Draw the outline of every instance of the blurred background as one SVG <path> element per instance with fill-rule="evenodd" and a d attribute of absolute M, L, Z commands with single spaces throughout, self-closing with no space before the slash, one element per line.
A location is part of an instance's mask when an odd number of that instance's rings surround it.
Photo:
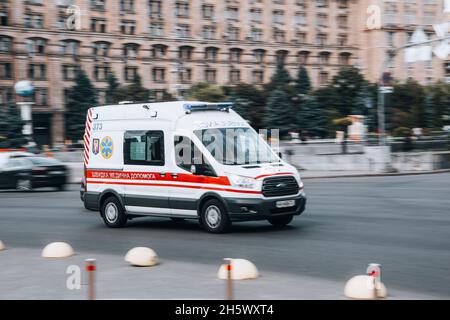
<path fill-rule="evenodd" d="M 124 101 L 166 101 L 187 99 L 234 102 L 236 110 L 257 129 L 270 128 L 280 130 L 282 152 L 300 169 L 337 171 L 348 170 L 366 171 L 431 170 L 449 167 L 450 121 L 449 1 L 443 0 L 393 1 L 360 0 L 232 0 L 221 2 L 202 0 L 139 1 L 131 0 L 1 0 L 0 6 L 0 149 L 4 151 L 21 150 L 55 157 L 64 162 L 81 162 L 82 135 L 87 107 Z M 345 153 L 345 158 L 330 156 Z"/>

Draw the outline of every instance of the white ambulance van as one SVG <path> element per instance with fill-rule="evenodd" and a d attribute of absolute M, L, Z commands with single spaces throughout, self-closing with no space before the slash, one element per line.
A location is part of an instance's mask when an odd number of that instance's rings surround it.
<path fill-rule="evenodd" d="M 296 169 L 281 159 L 249 124 L 234 111 L 230 103 L 214 103 L 178 101 L 159 103 L 135 103 L 127 102 L 116 105 L 93 107 L 88 110 L 84 139 L 85 147 L 84 152 L 85 168 L 83 201 L 86 209 L 99 211 L 107 227 L 122 227 L 130 219 L 143 216 L 167 217 L 175 220 L 197 219 L 208 232 L 216 233 L 225 232 L 233 221 L 267 220 L 275 226 L 286 226 L 296 215 L 300 215 L 305 209 L 306 199 L 302 182 Z"/>

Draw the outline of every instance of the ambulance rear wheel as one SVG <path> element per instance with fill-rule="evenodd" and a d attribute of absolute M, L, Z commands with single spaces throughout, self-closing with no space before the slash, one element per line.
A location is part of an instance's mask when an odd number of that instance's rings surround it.
<path fill-rule="evenodd" d="M 203 207 L 201 213 L 201 224 L 205 230 L 211 233 L 223 233 L 228 231 L 231 225 L 229 217 L 224 205 L 220 201 L 216 199 L 211 199 L 206 202 Z"/>
<path fill-rule="evenodd" d="M 101 215 L 106 225 L 111 228 L 119 228 L 124 226 L 128 220 L 119 200 L 115 197 L 112 196 L 107 198 L 103 203 L 101 209 Z"/>

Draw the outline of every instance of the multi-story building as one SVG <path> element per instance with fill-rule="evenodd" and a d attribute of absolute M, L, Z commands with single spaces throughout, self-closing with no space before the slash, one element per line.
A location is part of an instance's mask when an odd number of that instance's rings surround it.
<path fill-rule="evenodd" d="M 78 68 L 84 69 L 99 92 L 100 104 L 104 99 L 107 73 L 113 72 L 121 84 L 130 82 L 136 72 L 140 75 L 144 86 L 152 90 L 152 94 L 157 98 L 166 90 L 181 97 L 194 82 L 206 82 L 221 85 L 233 85 L 241 82 L 259 85 L 269 81 L 278 61 L 282 61 L 293 76 L 300 66 L 306 66 L 314 86 L 324 85 L 344 65 L 358 65 L 370 80 L 376 80 L 381 72 L 379 63 L 385 52 L 377 47 L 385 45 L 392 26 L 386 24 L 380 30 L 367 30 L 365 22 L 368 0 L 140 0 L 0 0 L 0 104 L 16 99 L 12 87 L 17 80 L 31 79 L 36 89 L 33 110 L 35 138 L 41 144 L 63 143 L 64 137 L 64 109 L 66 93 L 73 84 L 73 77 Z M 419 12 L 424 5 L 438 9 L 444 0 L 419 0 L 413 1 L 372 1 L 381 4 L 386 18 L 392 11 L 386 2 L 395 2 L 397 7 L 404 7 L 408 3 Z M 393 64 L 396 77 L 425 77 L 436 67 L 415 69 L 414 73 Z M 394 38 L 402 42 L 407 30 L 396 26 Z M 423 18 L 431 19 L 431 12 L 424 11 Z M 434 80 L 441 77 L 441 72 L 431 74 Z M 443 69 L 439 62 L 434 62 L 439 70 Z M 407 18 L 414 22 L 412 14 Z"/>

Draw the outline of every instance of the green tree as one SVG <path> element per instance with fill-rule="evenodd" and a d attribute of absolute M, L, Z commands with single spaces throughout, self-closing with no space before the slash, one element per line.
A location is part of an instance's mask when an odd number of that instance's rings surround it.
<path fill-rule="evenodd" d="M 409 79 L 404 83 L 398 83 L 394 85 L 394 90 L 391 95 L 389 103 L 392 109 L 392 129 L 399 127 L 405 127 L 409 128 L 418 127 L 426 128 L 426 119 L 427 117 L 425 107 L 425 88 L 415 80 Z"/>
<path fill-rule="evenodd" d="M 330 85 L 331 101 L 330 107 L 334 107 L 342 117 L 344 117 L 352 113 L 355 109 L 359 109 L 361 105 L 360 97 L 362 88 L 367 82 L 365 81 L 363 76 L 357 68 L 353 67 L 342 67 L 339 71 L 333 78 Z"/>
<path fill-rule="evenodd" d="M 299 67 L 298 75 L 296 81 L 296 87 L 297 91 L 301 94 L 305 94 L 309 93 L 311 89 L 311 85 L 307 70 L 304 66 Z"/>
<path fill-rule="evenodd" d="M 291 111 L 289 95 L 284 91 L 277 89 L 272 92 L 270 96 L 267 104 L 265 113 L 266 127 L 269 129 L 280 129 L 280 137 L 286 135 L 289 130 L 295 125 L 295 120 Z"/>
<path fill-rule="evenodd" d="M 292 80 L 290 75 L 288 71 L 285 69 L 284 65 L 285 64 L 281 61 L 277 63 L 276 69 L 274 74 L 273 74 L 269 83 L 265 85 L 265 90 L 270 94 L 272 91 L 277 90 L 286 90 L 289 86 Z"/>
<path fill-rule="evenodd" d="M 116 89 L 113 95 L 113 101 L 117 102 L 124 101 L 128 101 L 145 102 L 149 100 L 149 95 L 150 91 L 142 86 L 141 77 L 136 73 L 133 78 L 133 80 L 131 84 L 121 86 Z"/>
<path fill-rule="evenodd" d="M 11 148 L 16 148 L 24 146 L 27 142 L 26 137 L 22 133 L 24 122 L 21 118 L 20 113 L 18 107 L 12 102 L 6 105 L 0 105 L 0 110 L 2 110 L 0 113 L 0 147 Z"/>
<path fill-rule="evenodd" d="M 315 96 L 311 95 L 307 95 L 302 98 L 300 111 L 297 114 L 298 121 L 297 121 L 299 129 L 304 134 L 308 132 L 309 136 L 316 137 L 324 138 L 327 134 L 327 127 L 328 123 L 327 114 L 327 110 L 320 107 Z"/>
<path fill-rule="evenodd" d="M 69 90 L 66 105 L 66 115 L 65 119 L 66 123 L 65 130 L 66 128 L 66 137 L 76 141 L 81 140 L 83 136 L 87 110 L 97 104 L 97 94 L 95 88 L 83 70 L 79 70 L 75 77 L 75 85 Z"/>
<path fill-rule="evenodd" d="M 206 83 L 200 83 L 193 85 L 190 89 L 187 94 L 189 100 L 194 100 L 208 102 L 224 102 L 227 98 L 224 92 L 223 88 L 213 85 Z"/>
<path fill-rule="evenodd" d="M 439 81 L 432 85 L 427 88 L 427 97 L 426 101 L 427 115 L 429 113 L 430 127 L 437 129 L 441 129 L 445 123 L 445 119 L 446 115 L 450 117 L 450 84 L 445 83 L 441 81 Z"/>
<path fill-rule="evenodd" d="M 230 100 L 234 103 L 233 109 L 238 113 L 245 119 L 250 122 L 253 127 L 258 128 L 263 128 L 264 109 L 266 102 L 265 95 L 256 87 L 252 85 L 246 84 L 240 84 L 230 90 Z"/>
<path fill-rule="evenodd" d="M 111 71 L 107 76 L 107 81 L 108 85 L 105 95 L 106 104 L 113 104 L 118 102 L 119 101 L 114 101 L 114 96 L 116 91 L 119 87 L 120 85 L 117 79 L 113 73 Z"/>

